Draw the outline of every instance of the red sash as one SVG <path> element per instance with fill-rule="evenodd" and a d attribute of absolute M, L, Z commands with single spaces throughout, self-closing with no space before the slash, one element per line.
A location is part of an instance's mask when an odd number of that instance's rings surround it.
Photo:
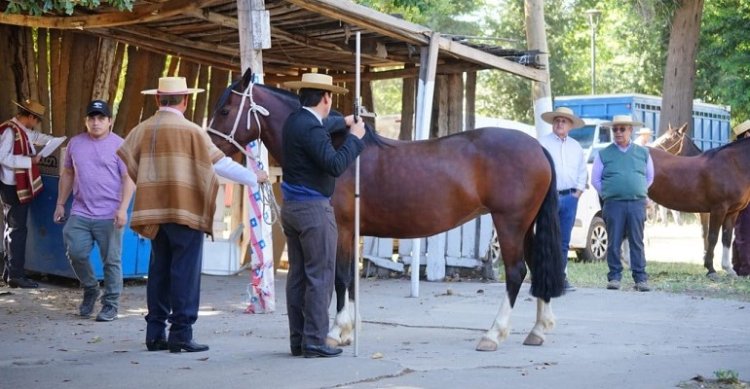
<path fill-rule="evenodd" d="M 43 185 L 37 165 L 32 163 L 31 169 L 15 169 L 16 189 L 19 200 L 21 204 L 28 203 L 41 192 Z M 0 134 L 10 128 L 14 133 L 14 138 L 13 155 L 17 155 L 30 156 L 31 150 L 28 137 L 24 130 L 11 121 L 8 121 L 0 127 Z"/>

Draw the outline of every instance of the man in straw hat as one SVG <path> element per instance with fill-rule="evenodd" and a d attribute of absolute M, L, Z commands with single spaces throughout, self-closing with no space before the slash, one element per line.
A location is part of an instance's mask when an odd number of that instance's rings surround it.
<path fill-rule="evenodd" d="M 203 234 L 211 235 L 218 185 L 216 173 L 231 180 L 250 186 L 267 179 L 267 175 L 261 171 L 253 172 L 234 162 L 223 154 L 211 141 L 206 131 L 182 116 L 188 105 L 188 96 L 204 90 L 187 87 L 185 77 L 161 77 L 157 89 L 145 90 L 142 94 L 155 95 L 159 108 L 154 115 L 131 130 L 118 152 L 136 186 L 135 199 L 131 220 L 131 228 L 151 240 L 152 251 L 147 284 L 146 346 L 149 351 L 168 350 L 174 353 L 207 351 L 209 346 L 193 341 L 192 326 L 197 319 L 199 307 Z M 171 324 L 168 338 L 165 334 L 167 319 Z"/>
<path fill-rule="evenodd" d="M 642 146 L 647 146 L 652 142 L 652 138 L 653 132 L 650 128 L 642 127 L 636 133 L 637 137 L 634 141 L 635 144 Z"/>
<path fill-rule="evenodd" d="M 735 236 L 732 247 L 732 258 L 733 268 L 738 276 L 750 276 L 750 207 L 747 207 L 738 214 L 734 230 Z M 738 126 L 734 127 L 733 131 L 736 136 L 735 142 L 743 141 L 750 142 L 750 120 L 746 120 Z"/>
<path fill-rule="evenodd" d="M 653 163 L 647 148 L 634 144 L 631 140 L 633 127 L 642 126 L 640 122 L 633 121 L 629 115 L 615 115 L 612 121 L 601 125 L 611 127 L 615 142 L 598 153 L 594 160 L 592 171 L 592 184 L 603 200 L 603 214 L 609 239 L 607 251 L 607 260 L 609 269 L 607 289 L 620 289 L 623 267 L 620 259 L 622 239 L 627 235 L 629 242 L 631 268 L 636 290 L 645 292 L 650 290 L 646 268 L 643 233 L 646 216 L 647 191 L 653 180 L 654 174 Z"/>
<path fill-rule="evenodd" d="M 44 144 L 55 138 L 32 129 L 42 122 L 46 108 L 37 101 L 27 99 L 20 102 L 13 102 L 18 108 L 16 116 L 0 125 L 0 186 L 0 196 L 2 200 L 5 225 L 4 240 L 4 268 L 2 278 L 12 288 L 37 288 L 39 284 L 25 277 L 25 266 L 28 206 L 31 201 L 42 189 L 42 182 L 37 165 L 43 157 L 37 153 L 34 144 Z"/>
<path fill-rule="evenodd" d="M 289 268 L 286 290 L 291 352 L 293 356 L 318 357 L 335 357 L 343 351 L 339 348 L 328 347 L 325 343 L 329 323 L 328 310 L 334 285 L 334 271 L 337 242 L 336 222 L 330 200 L 335 184 L 335 178 L 342 174 L 365 147 L 361 138 L 366 134 L 362 119 L 355 123 L 353 116 L 345 117 L 345 123 L 352 129 L 339 149 L 334 149 L 329 133 L 322 123 L 331 110 L 334 93 L 347 93 L 346 89 L 334 85 L 330 76 L 314 73 L 303 74 L 301 81 L 287 82 L 286 87 L 298 89 L 302 108 L 290 115 L 283 126 L 283 181 L 281 187 L 284 201 L 281 212 L 282 226 L 287 239 Z"/>
<path fill-rule="evenodd" d="M 556 185 L 559 197 L 559 212 L 562 247 L 564 262 L 563 270 L 567 273 L 567 261 L 572 229 L 574 225 L 579 199 L 586 185 L 588 175 L 584 152 L 579 143 L 568 134 L 573 129 L 583 127 L 585 123 L 567 107 L 560 107 L 553 111 L 543 113 L 541 116 L 544 121 L 552 125 L 552 132 L 539 138 L 539 142 L 550 154 L 554 162 L 556 174 Z M 575 287 L 571 285 L 566 276 L 565 283 L 565 291 L 574 291 Z"/>

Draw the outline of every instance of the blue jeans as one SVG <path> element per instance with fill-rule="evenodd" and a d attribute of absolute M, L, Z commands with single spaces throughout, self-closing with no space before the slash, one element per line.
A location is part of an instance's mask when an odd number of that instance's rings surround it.
<path fill-rule="evenodd" d="M 609 269 L 608 280 L 621 280 L 623 268 L 621 261 L 621 247 L 624 236 L 628 236 L 630 252 L 630 264 L 633 278 L 636 283 L 648 281 L 644 251 L 644 225 L 646 218 L 646 199 L 640 200 L 608 200 L 604 202 L 603 214 L 609 240 L 607 251 L 607 261 Z"/>
<path fill-rule="evenodd" d="M 110 305 L 118 309 L 119 298 L 123 286 L 121 261 L 123 228 L 115 228 L 113 219 L 92 219 L 77 215 L 71 215 L 63 229 L 63 236 L 68 258 L 76 275 L 80 282 L 82 287 L 86 289 L 98 287 L 98 281 L 95 277 L 90 258 L 95 241 L 99 247 L 104 273 L 104 293 L 101 300 L 102 305 Z"/>
<path fill-rule="evenodd" d="M 566 272 L 570 240 L 572 231 L 575 221 L 579 199 L 572 194 L 566 194 L 568 195 L 559 196 L 559 211 L 558 211 L 560 222 L 561 239 L 562 247 L 563 267 L 563 271 Z"/>

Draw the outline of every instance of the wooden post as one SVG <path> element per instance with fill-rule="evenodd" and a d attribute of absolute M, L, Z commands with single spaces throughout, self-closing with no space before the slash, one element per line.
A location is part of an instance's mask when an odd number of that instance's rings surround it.
<path fill-rule="evenodd" d="M 196 98 L 194 114 L 192 120 L 197 124 L 203 126 L 206 116 L 207 107 L 207 93 L 199 93 Z M 205 89 L 208 87 L 209 79 L 209 66 L 201 64 L 199 66 L 197 87 Z M 208 115 L 212 114 L 208 111 Z"/>
<path fill-rule="evenodd" d="M 546 37 L 544 17 L 544 0 L 525 0 L 526 33 L 529 50 L 540 50 L 538 62 L 543 68 L 545 72 L 549 73 L 548 58 L 548 49 Z M 551 132 L 551 126 L 541 119 L 541 114 L 552 110 L 551 90 L 549 82 L 535 82 L 532 83 L 532 89 L 534 104 L 534 114 L 537 137 L 544 135 Z"/>
<path fill-rule="evenodd" d="M 244 231 L 242 247 L 250 247 L 248 243 L 252 244 L 255 255 L 252 260 L 252 283 L 251 302 L 245 312 L 264 313 L 270 313 L 275 311 L 273 243 L 271 226 L 265 224 L 262 220 L 262 215 L 257 215 L 252 206 L 250 188 L 244 188 L 248 201 L 242 202 L 247 211 L 242 213 L 248 219 L 261 217 L 257 225 L 252 231 L 248 228 Z M 263 83 L 263 71 L 262 49 L 270 47 L 270 13 L 265 10 L 264 0 L 237 0 L 238 24 L 240 43 L 241 70 L 243 74 L 247 69 L 251 69 L 255 75 L 253 82 Z M 268 171 L 268 153 L 265 147 L 257 146 L 251 150 L 257 157 L 262 169 Z M 260 239 L 265 243 L 262 247 L 256 243 Z M 256 162 L 250 160 L 248 165 Z"/>
<path fill-rule="evenodd" d="M 434 32 L 431 37 L 429 46 L 421 48 L 420 58 L 421 62 L 420 67 L 420 74 L 417 104 L 416 140 L 423 140 L 429 138 L 429 133 L 435 83 L 435 77 L 440 37 L 440 33 Z M 411 274 L 411 297 L 419 297 L 419 280 L 420 266 L 421 242 L 418 238 L 413 240 L 412 251 Z"/>
<path fill-rule="evenodd" d="M 91 99 L 101 99 L 106 100 L 109 98 L 113 80 L 116 88 L 116 78 L 112 78 L 113 73 L 112 69 L 116 61 L 117 45 L 116 41 L 106 38 L 101 38 L 99 46 L 98 58 L 96 64 L 95 76 Z"/>
<path fill-rule="evenodd" d="M 466 102 L 466 106 L 465 110 L 466 114 L 465 119 L 465 131 L 469 131 L 475 129 L 476 123 L 476 87 L 477 75 L 476 71 L 471 71 L 466 73 L 465 98 Z"/>
<path fill-rule="evenodd" d="M 16 114 L 16 106 L 10 103 L 11 100 L 17 100 L 15 77 L 11 66 L 0 66 L 0 83 L 3 87 L 0 90 L 0 102 L 4 102 L 0 106 L 0 121 L 4 121 L 9 119 Z M 10 25 L 0 25 L 0 58 L 13 58 L 15 49 L 11 42 L 11 37 L 18 28 Z"/>
<path fill-rule="evenodd" d="M 48 47 L 47 41 L 48 29 L 38 28 L 37 43 L 37 57 L 38 89 L 39 102 L 46 107 L 45 114 L 45 120 L 42 121 L 42 131 L 47 134 L 50 134 L 51 125 L 50 120 L 51 116 L 49 92 L 49 85 L 48 76 L 49 72 Z"/>
<path fill-rule="evenodd" d="M 449 97 L 447 102 L 448 120 L 448 129 L 447 134 L 459 133 L 463 131 L 463 113 L 464 89 L 463 74 L 460 73 L 447 75 L 447 80 Z"/>
<path fill-rule="evenodd" d="M 417 79 L 412 77 L 405 77 L 402 82 L 402 111 L 399 135 L 399 140 L 413 140 L 415 107 L 415 103 Z M 406 64 L 405 69 L 415 68 L 415 64 Z"/>

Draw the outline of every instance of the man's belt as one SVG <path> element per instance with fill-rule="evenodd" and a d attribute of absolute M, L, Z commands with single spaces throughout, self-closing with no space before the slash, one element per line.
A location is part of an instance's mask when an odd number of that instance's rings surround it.
<path fill-rule="evenodd" d="M 563 196 L 575 193 L 577 189 L 573 188 L 569 189 L 567 189 L 559 191 L 558 190 L 558 195 L 561 196 Z"/>

